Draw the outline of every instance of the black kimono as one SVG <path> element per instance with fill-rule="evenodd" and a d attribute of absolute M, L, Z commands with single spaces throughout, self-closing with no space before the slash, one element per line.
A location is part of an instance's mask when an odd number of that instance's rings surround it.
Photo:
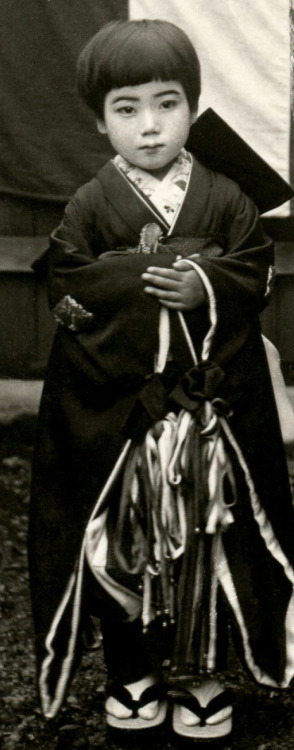
<path fill-rule="evenodd" d="M 122 620 L 138 618 L 142 613 L 142 582 L 148 566 L 156 580 L 155 561 L 147 558 L 154 541 L 146 538 L 155 533 L 155 525 L 132 515 L 125 483 L 137 450 L 141 451 L 145 438 L 168 414 L 187 415 L 190 432 L 189 459 L 195 476 L 202 476 L 196 495 L 187 479 L 185 549 L 175 553 L 178 585 L 173 615 L 178 623 L 173 661 L 175 670 L 193 670 L 192 658 L 199 669 L 216 668 L 217 631 L 208 633 L 209 623 L 200 616 L 205 596 L 215 610 L 219 594 L 225 600 L 246 664 L 255 679 L 266 685 L 285 687 L 294 675 L 294 519 L 284 451 L 258 316 L 267 301 L 274 260 L 272 242 L 264 235 L 255 206 L 234 182 L 194 161 L 188 190 L 172 233 L 147 199 L 142 199 L 111 162 L 76 193 L 66 210 L 63 222 L 52 236 L 47 256 L 49 303 L 60 323 L 52 349 L 42 398 L 33 473 L 29 543 L 32 596 L 36 632 L 42 706 L 46 717 L 54 716 L 61 705 L 79 656 L 82 632 L 89 610 L 84 583 L 85 529 L 105 512 L 109 542 L 104 567 L 120 593 L 115 601 Z M 170 359 L 164 372 L 154 375 L 154 358 L 160 347 L 160 304 L 145 293 L 141 275 L 150 264 L 149 254 L 125 252 L 137 246 L 143 226 L 156 221 L 162 232 L 160 252 L 152 256 L 152 265 L 171 266 L 177 253 L 188 255 L 197 268 L 206 291 L 206 304 L 184 315 L 170 312 Z M 208 469 L 212 462 L 205 441 L 212 423 L 227 464 L 222 474 L 222 458 L 217 469 L 223 492 L 208 520 L 207 507 L 213 481 L 200 467 L 204 455 Z M 213 567 L 207 592 L 194 589 L 200 563 L 209 548 Z M 160 570 L 161 596 L 165 610 L 170 582 L 166 568 Z M 194 628 L 181 614 L 195 604 Z M 191 639 L 190 653 L 182 653 L 186 635 Z M 196 631 L 201 619 L 204 630 L 199 640 Z M 110 251 L 120 251 L 110 256 L 98 257 Z M 127 550 L 128 540 L 133 546 L 131 556 Z M 125 498 L 124 511 L 120 505 L 120 496 Z"/>

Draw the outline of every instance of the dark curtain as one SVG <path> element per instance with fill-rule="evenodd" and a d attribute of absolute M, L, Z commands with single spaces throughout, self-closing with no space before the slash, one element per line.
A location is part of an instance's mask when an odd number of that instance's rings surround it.
<path fill-rule="evenodd" d="M 91 177 L 111 154 L 106 140 L 97 133 L 94 117 L 80 99 L 76 91 L 75 76 L 76 59 L 85 42 L 105 23 L 112 19 L 127 17 L 127 0 L 0 0 L 1 17 L 0 32 L 0 82 L 1 98 L 0 121 L 0 192 L 54 199 L 66 199 L 81 184 Z"/>

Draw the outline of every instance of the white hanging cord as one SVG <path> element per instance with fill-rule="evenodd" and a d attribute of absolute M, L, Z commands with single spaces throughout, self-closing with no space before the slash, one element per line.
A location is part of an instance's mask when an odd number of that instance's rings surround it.
<path fill-rule="evenodd" d="M 183 315 L 181 312 L 178 312 L 178 316 L 183 330 L 186 341 L 187 344 L 192 358 L 194 365 L 197 365 L 198 361 L 196 353 L 193 344 L 187 325 Z"/>
<path fill-rule="evenodd" d="M 167 361 L 170 348 L 170 325 L 169 312 L 166 307 L 161 306 L 159 316 L 159 348 L 156 365 L 155 366 L 155 372 L 161 373 L 164 369 Z"/>

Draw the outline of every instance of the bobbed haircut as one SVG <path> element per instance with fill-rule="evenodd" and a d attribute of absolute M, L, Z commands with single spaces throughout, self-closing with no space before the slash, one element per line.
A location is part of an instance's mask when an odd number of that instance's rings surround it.
<path fill-rule="evenodd" d="M 80 95 L 97 116 L 103 119 L 105 96 L 113 89 L 131 85 L 138 85 L 155 80 L 175 80 L 181 83 L 186 94 L 191 113 L 197 109 L 201 88 L 201 76 L 199 59 L 191 42 L 185 33 L 174 24 L 161 20 L 143 20 L 134 21 L 116 21 L 108 23 L 91 38 L 80 54 L 77 66 L 77 84 Z"/>

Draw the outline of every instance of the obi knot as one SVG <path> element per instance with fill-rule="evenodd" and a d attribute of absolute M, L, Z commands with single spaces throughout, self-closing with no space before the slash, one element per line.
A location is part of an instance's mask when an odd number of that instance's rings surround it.
<path fill-rule="evenodd" d="M 217 391 L 225 376 L 224 372 L 221 367 L 209 361 L 202 362 L 190 369 L 178 382 L 173 390 L 170 394 L 170 399 L 177 403 L 183 408 L 189 411 L 196 411 L 205 400 L 216 402 L 219 411 L 225 411 L 225 402 L 221 399 L 217 397 Z"/>
<path fill-rule="evenodd" d="M 163 373 L 155 373 L 150 375 L 145 378 L 145 382 L 129 415 L 128 416 L 123 429 L 124 434 L 137 442 L 141 441 L 150 427 L 165 417 L 168 411 L 169 405 L 169 394 L 174 388 L 179 378 L 179 369 L 175 362 L 172 361 L 167 363 L 166 367 Z"/>

